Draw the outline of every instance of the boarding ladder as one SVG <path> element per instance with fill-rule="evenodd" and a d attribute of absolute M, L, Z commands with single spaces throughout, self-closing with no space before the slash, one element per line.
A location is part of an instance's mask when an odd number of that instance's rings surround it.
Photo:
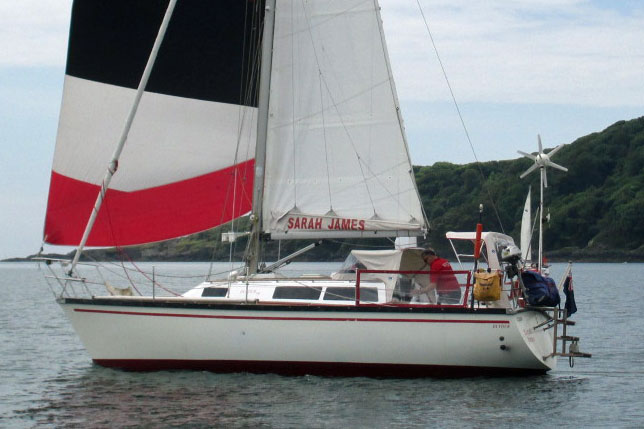
<path fill-rule="evenodd" d="M 583 358 L 591 358 L 592 354 L 579 351 L 579 337 L 568 335 L 567 326 L 575 326 L 575 321 L 568 320 L 567 309 L 555 308 L 542 309 L 549 319 L 533 328 L 546 330 L 553 329 L 553 346 L 552 353 L 543 357 L 544 360 L 548 358 L 557 356 L 568 357 L 570 365 L 574 366 L 574 358 L 578 357 Z M 560 348 L 557 347 L 560 342 Z"/>

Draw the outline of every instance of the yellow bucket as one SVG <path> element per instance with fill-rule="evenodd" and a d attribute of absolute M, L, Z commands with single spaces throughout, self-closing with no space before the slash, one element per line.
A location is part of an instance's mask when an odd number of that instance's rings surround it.
<path fill-rule="evenodd" d="M 489 272 L 478 272 L 474 274 L 475 278 L 474 293 L 474 299 L 480 301 L 496 301 L 500 299 L 501 295 L 501 278 L 499 274 L 495 272 L 487 273 Z"/>

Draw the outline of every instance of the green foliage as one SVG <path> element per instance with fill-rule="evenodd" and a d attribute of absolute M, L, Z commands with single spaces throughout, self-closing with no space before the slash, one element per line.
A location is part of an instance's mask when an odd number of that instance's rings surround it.
<path fill-rule="evenodd" d="M 599 249 L 619 249 L 618 254 L 634 252 L 644 244 L 644 130 L 644 117 L 628 121 L 621 121 L 600 132 L 583 137 L 561 149 L 554 161 L 569 168 L 569 173 L 548 169 L 549 188 L 546 193 L 546 213 L 551 213 L 551 221 L 546 225 L 545 244 L 548 249 L 577 249 L 576 255 L 585 250 L 595 252 Z M 517 160 L 459 166 L 443 163 L 417 169 L 417 181 L 432 228 L 431 241 L 444 252 L 448 250 L 444 235 L 447 230 L 475 230 L 477 203 L 483 203 L 486 207 L 483 219 L 485 229 L 502 231 L 518 239 L 522 211 L 528 186 L 533 185 L 533 214 L 538 203 L 539 173 L 534 173 L 521 181 L 518 176 L 532 164 L 530 160 L 523 158 Z"/>

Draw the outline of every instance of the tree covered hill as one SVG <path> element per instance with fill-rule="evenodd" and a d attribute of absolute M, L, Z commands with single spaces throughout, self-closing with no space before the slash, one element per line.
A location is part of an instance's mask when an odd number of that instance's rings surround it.
<path fill-rule="evenodd" d="M 548 187 L 545 194 L 546 214 L 550 213 L 550 222 L 546 224 L 545 245 L 552 256 L 591 259 L 644 259 L 644 117 L 628 121 L 621 121 L 600 132 L 580 138 L 560 150 L 553 160 L 569 169 L 567 173 L 552 169 L 548 170 Z M 471 230 L 478 217 L 478 206 L 480 202 L 486 206 L 483 217 L 485 229 L 504 231 L 518 240 L 522 211 L 529 184 L 533 191 L 533 213 L 536 213 L 539 189 L 539 171 L 519 180 L 519 175 L 533 164 L 527 157 L 513 160 L 478 164 L 457 165 L 441 163 L 415 169 L 420 193 L 432 226 L 431 241 L 439 241 L 447 230 Z"/>
<path fill-rule="evenodd" d="M 555 162 L 568 168 L 567 173 L 549 168 L 546 206 L 551 220 L 546 224 L 545 245 L 550 259 L 644 261 L 644 117 L 616 123 L 603 131 L 580 138 L 560 150 L 554 158 Z M 483 219 L 484 229 L 505 232 L 518 240 L 522 211 L 528 187 L 532 185 L 534 214 L 538 205 L 539 171 L 521 180 L 518 176 L 533 164 L 527 157 L 512 160 L 459 165 L 439 162 L 431 166 L 414 167 L 420 195 L 430 222 L 431 232 L 421 245 L 431 245 L 448 258 L 452 253 L 445 238 L 445 231 L 473 231 L 479 218 L 479 203 L 484 205 Z M 221 242 L 221 232 L 230 230 L 230 226 L 226 225 L 206 232 L 179 239 L 126 249 L 129 258 L 141 260 L 229 260 L 230 244 Z M 367 240 L 326 241 L 323 245 L 304 255 L 300 260 L 342 260 L 355 243 L 359 248 L 392 247 L 389 239 Z M 280 243 L 267 243 L 265 258 L 274 261 L 279 253 L 283 256 L 309 243 L 294 240 Z M 116 251 L 90 250 L 90 257 L 103 259 L 119 257 Z M 234 260 L 241 260 L 246 242 L 242 239 L 237 242 L 232 250 Z M 240 219 L 235 226 L 236 231 L 248 231 L 248 220 Z"/>

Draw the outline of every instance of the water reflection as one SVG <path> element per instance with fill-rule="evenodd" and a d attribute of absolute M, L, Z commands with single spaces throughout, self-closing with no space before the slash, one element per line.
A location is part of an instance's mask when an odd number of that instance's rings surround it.
<path fill-rule="evenodd" d="M 61 375 L 46 381 L 46 394 L 32 407 L 20 413 L 40 424 L 53 424 L 58 427 L 125 427 L 154 426 L 209 427 L 213 426 L 240 427 L 335 427 L 351 423 L 351 427 L 383 427 L 385 422 L 393 427 L 447 427 L 455 424 L 509 426 L 523 423 L 527 417 L 534 423 L 553 418 L 562 418 L 573 410 L 553 407 L 553 403 L 572 398 L 589 382 L 586 378 L 573 376 L 544 376 L 510 379 L 479 378 L 466 380 L 385 380 L 360 378 L 285 377 L 275 375 L 223 374 L 184 371 L 147 373 L 131 373 L 91 366 L 74 374 Z"/>

